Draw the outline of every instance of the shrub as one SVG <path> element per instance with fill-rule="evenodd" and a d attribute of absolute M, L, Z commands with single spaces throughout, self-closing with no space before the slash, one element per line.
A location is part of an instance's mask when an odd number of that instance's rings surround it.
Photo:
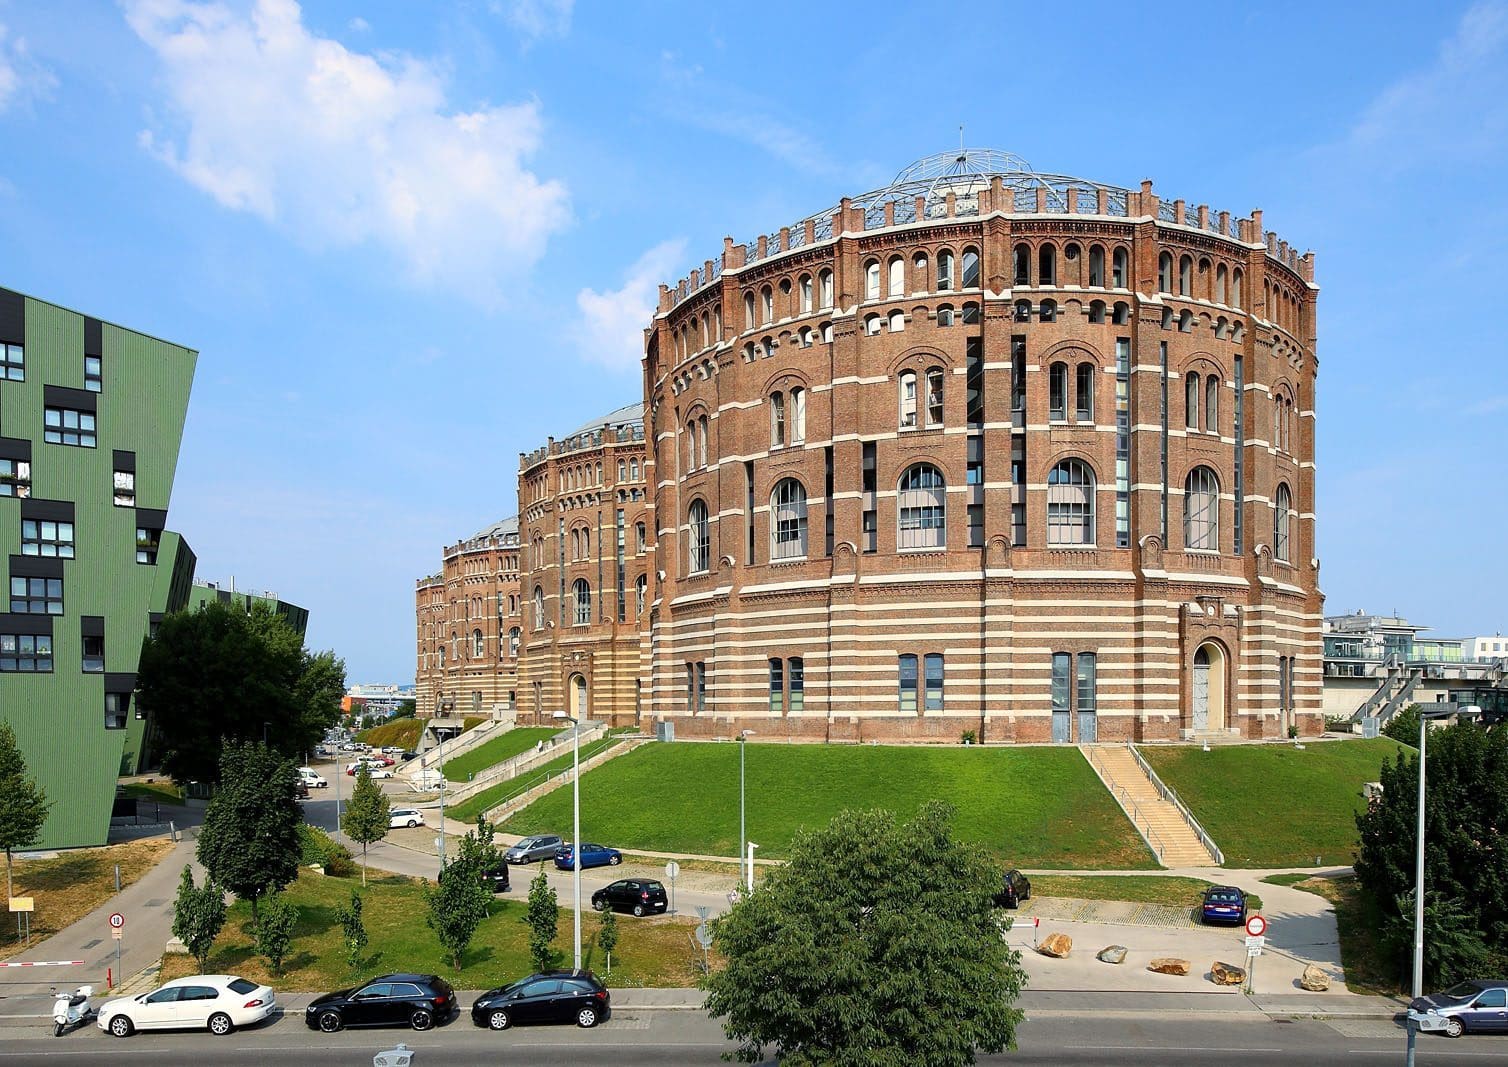
<path fill-rule="evenodd" d="M 328 876 L 349 877 L 356 873 L 356 867 L 348 849 L 334 840 L 322 829 L 304 823 L 300 828 L 301 846 L 300 862 L 302 866 L 320 865 Z"/>

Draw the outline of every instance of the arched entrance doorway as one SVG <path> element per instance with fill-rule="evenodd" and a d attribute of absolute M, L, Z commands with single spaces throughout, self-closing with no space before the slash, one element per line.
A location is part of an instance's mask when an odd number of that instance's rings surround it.
<path fill-rule="evenodd" d="M 581 674 L 573 674 L 570 679 L 568 686 L 570 697 L 571 716 L 579 722 L 588 719 L 587 683 L 585 677 Z"/>
<path fill-rule="evenodd" d="M 1215 642 L 1207 641 L 1199 646 L 1194 656 L 1191 724 L 1194 734 L 1224 731 L 1226 719 L 1226 658 L 1223 648 Z"/>

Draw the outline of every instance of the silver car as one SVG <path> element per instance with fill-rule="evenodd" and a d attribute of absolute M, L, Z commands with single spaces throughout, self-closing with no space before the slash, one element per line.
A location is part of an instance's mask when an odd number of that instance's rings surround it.
<path fill-rule="evenodd" d="M 517 864 L 523 864 L 541 860 L 552 859 L 563 843 L 562 838 L 558 835 L 535 835 L 521 840 L 506 851 L 504 855 L 507 862 Z"/>
<path fill-rule="evenodd" d="M 1443 992 L 1411 1001 L 1408 1014 L 1419 1030 L 1427 1032 L 1443 1032 L 1450 1037 L 1458 1037 L 1467 1032 L 1508 1033 L 1508 983 L 1500 981 L 1465 981 Z"/>

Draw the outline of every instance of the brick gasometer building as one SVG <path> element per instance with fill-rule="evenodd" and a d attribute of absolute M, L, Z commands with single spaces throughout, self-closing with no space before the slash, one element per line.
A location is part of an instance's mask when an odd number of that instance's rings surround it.
<path fill-rule="evenodd" d="M 970 151 L 920 161 L 882 188 L 723 254 L 662 295 L 645 343 L 644 381 L 651 428 L 649 519 L 656 530 L 645 633 L 643 718 L 672 720 L 680 734 L 845 739 L 958 739 L 965 730 L 985 741 L 1165 739 L 1231 731 L 1250 738 L 1320 731 L 1322 602 L 1314 553 L 1315 299 L 1312 260 L 1263 230 L 1260 211 L 1242 220 L 1153 194 L 1035 172 L 1005 153 Z M 577 511 L 559 509 L 554 448 L 520 470 L 525 528 L 549 547 Z M 550 620 L 578 567 L 541 586 Z M 600 538 L 611 506 L 595 498 L 580 511 Z M 617 708 L 624 708 L 628 675 L 617 674 Z M 563 631 L 544 635 L 563 652 Z M 545 687 L 563 670 L 552 659 Z"/>

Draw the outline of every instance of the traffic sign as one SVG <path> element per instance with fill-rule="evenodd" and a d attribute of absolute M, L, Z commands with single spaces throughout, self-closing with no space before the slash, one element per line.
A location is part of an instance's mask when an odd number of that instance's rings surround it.
<path fill-rule="evenodd" d="M 1259 950 L 1265 945 L 1265 937 L 1259 936 L 1248 936 L 1245 940 L 1246 947 L 1249 949 L 1255 949 Z"/>
<path fill-rule="evenodd" d="M 111 933 L 111 938 L 118 941 L 122 939 L 122 931 L 118 928 L 112 928 Z"/>
<path fill-rule="evenodd" d="M 111 914 L 108 921 L 112 929 L 119 930 L 124 927 L 125 919 L 122 914 L 117 912 Z"/>
<path fill-rule="evenodd" d="M 30 912 L 34 911 L 34 897 L 9 897 L 9 910 L 12 912 Z"/>
<path fill-rule="evenodd" d="M 712 945 L 713 939 L 709 929 L 704 922 L 696 928 L 695 933 L 696 940 L 704 950 L 709 949 Z"/>
<path fill-rule="evenodd" d="M 1264 934 L 1268 924 L 1266 920 L 1259 914 L 1253 914 L 1246 921 L 1245 928 L 1248 935 L 1252 937 L 1260 937 Z"/>
<path fill-rule="evenodd" d="M 672 860 L 666 863 L 665 869 L 666 877 L 671 880 L 675 880 L 678 876 L 680 870 L 679 865 L 676 861 Z"/>

